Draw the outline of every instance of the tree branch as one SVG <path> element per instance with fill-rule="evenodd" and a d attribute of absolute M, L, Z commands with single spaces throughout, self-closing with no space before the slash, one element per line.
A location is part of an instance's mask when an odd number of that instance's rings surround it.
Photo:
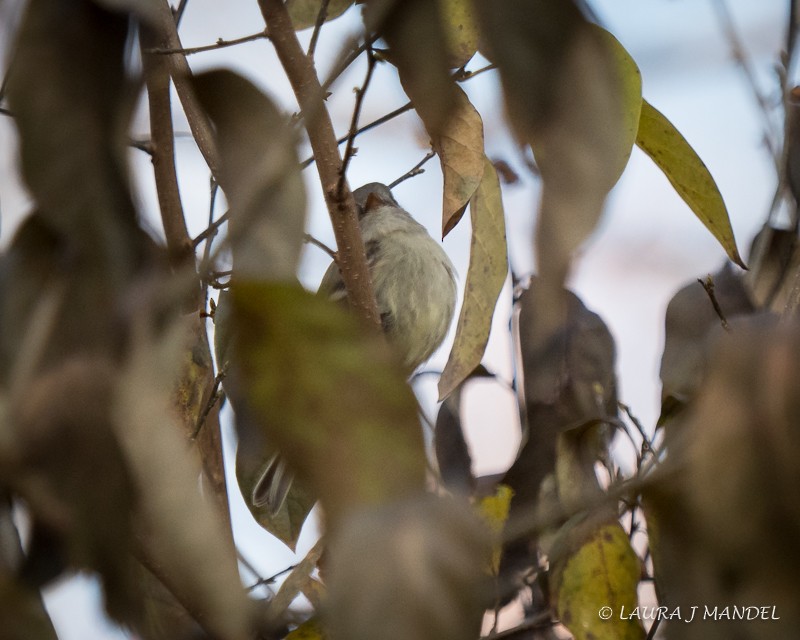
<path fill-rule="evenodd" d="M 307 54 L 308 58 L 313 61 L 321 29 L 327 17 L 327 11 L 330 0 L 322 0 L 311 37 Z"/>
<path fill-rule="evenodd" d="M 169 65 L 170 73 L 196 143 L 212 173 L 219 182 L 219 157 L 210 121 L 200 105 L 194 93 L 191 83 L 192 72 L 184 54 L 178 53 L 166 55 Z M 175 21 L 167 0 L 160 5 L 159 21 L 157 27 L 158 36 L 164 48 L 179 50 L 183 49 L 179 38 Z M 225 190 L 225 185 L 220 182 L 221 186 Z"/>
<path fill-rule="evenodd" d="M 147 49 L 146 53 L 165 55 L 177 54 L 188 55 L 224 48 L 262 39 L 266 39 L 269 37 L 266 30 L 260 32 L 232 40 L 224 40 L 220 37 L 215 44 L 186 48 L 172 48 L 158 47 Z"/>
<path fill-rule="evenodd" d="M 143 25 L 141 35 L 142 58 L 149 105 L 151 137 L 150 147 L 161 217 L 166 239 L 169 258 L 173 268 L 177 269 L 192 263 L 194 256 L 194 250 L 187 228 L 181 202 L 174 159 L 174 142 L 170 95 L 170 79 L 167 61 L 145 52 L 151 47 L 159 45 L 157 35 L 147 26 Z"/>
<path fill-rule="evenodd" d="M 337 197 L 341 197 L 342 192 L 346 178 L 347 169 L 352 158 L 355 154 L 354 147 L 354 142 L 358 132 L 358 121 L 360 116 L 367 90 L 371 81 L 376 64 L 375 58 L 370 50 L 368 54 L 368 66 L 366 75 L 362 87 L 356 90 L 356 98 L 348 134 L 342 166 L 337 187 Z"/>
<path fill-rule="evenodd" d="M 436 155 L 435 151 L 431 150 L 425 155 L 421 161 L 417 163 L 414 167 L 388 185 L 391 190 L 396 186 L 404 181 L 422 173 L 426 171 L 421 167 Z"/>
<path fill-rule="evenodd" d="M 316 161 L 324 196 L 331 220 L 338 247 L 338 262 L 351 306 L 374 327 L 380 327 L 380 321 L 357 218 L 356 205 L 345 178 L 341 190 L 337 189 L 343 166 L 330 116 L 324 105 L 324 94 L 312 62 L 303 51 L 297 38 L 288 13 L 282 0 L 259 0 L 259 5 L 278 57 L 291 84 L 303 115 L 304 123 Z"/>

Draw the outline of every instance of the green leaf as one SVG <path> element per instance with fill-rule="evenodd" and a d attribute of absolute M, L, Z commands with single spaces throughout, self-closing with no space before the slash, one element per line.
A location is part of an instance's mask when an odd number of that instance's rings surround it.
<path fill-rule="evenodd" d="M 438 385 L 440 398 L 446 398 L 480 363 L 488 341 L 492 319 L 498 297 L 506 279 L 508 264 L 504 214 L 499 180 L 491 162 L 486 157 L 484 175 L 480 185 L 471 199 L 470 210 L 472 225 L 470 260 L 462 306 L 458 322 L 453 348 Z"/>
<path fill-rule="evenodd" d="M 739 254 L 726 207 L 715 181 L 706 166 L 682 135 L 667 118 L 646 101 L 643 102 L 636 143 L 656 164 L 664 173 L 677 192 L 699 219 L 719 242 L 732 261 L 744 268 L 746 267 Z"/>
<path fill-rule="evenodd" d="M 424 484 L 425 457 L 423 441 L 416 414 L 416 404 L 399 362 L 381 335 L 368 334 L 345 309 L 292 285 L 239 280 L 232 286 L 233 368 L 229 376 L 234 376 L 249 407 L 249 420 L 260 429 L 272 452 L 278 449 L 299 481 L 320 499 L 330 523 L 351 509 L 368 504 L 381 503 L 421 491 Z"/>
<path fill-rule="evenodd" d="M 91 284 L 97 290 L 119 287 L 139 259 L 135 209 L 127 186 L 127 168 L 124 163 L 127 151 L 128 82 L 125 67 L 126 44 L 129 34 L 128 16 L 106 11 L 87 0 L 62 3 L 34 0 L 26 5 L 15 43 L 14 71 L 9 77 L 8 98 L 20 136 L 20 153 L 23 176 L 47 225 L 67 238 L 71 250 L 97 268 Z M 83 327 L 86 335 L 92 335 L 93 328 Z M 114 306 L 107 301 L 99 309 Z"/>
<path fill-rule="evenodd" d="M 452 68 L 460 67 L 467 63 L 477 51 L 480 35 L 471 0 L 439 0 L 439 3 L 443 21 L 443 30 L 450 58 L 449 63 Z"/>
<path fill-rule="evenodd" d="M 557 616 L 570 631 L 575 640 L 642 640 L 646 635 L 638 620 L 622 619 L 620 613 L 623 607 L 630 613 L 637 605 L 637 588 L 641 573 L 640 562 L 630 545 L 627 535 L 617 521 L 599 525 L 588 523 L 577 525 L 574 531 L 567 533 L 567 549 L 552 552 L 555 557 L 551 566 L 551 586 L 555 599 Z M 612 614 L 609 619 L 602 619 L 599 612 L 607 606 Z"/>
<path fill-rule="evenodd" d="M 461 218 L 469 201 L 481 183 L 487 164 L 485 160 L 484 147 L 483 125 L 481 117 L 462 90 L 457 87 L 456 94 L 456 105 L 446 122 L 440 135 L 433 137 L 433 145 L 440 159 L 443 177 L 443 200 L 442 237 L 446 236 L 455 226 Z"/>
<path fill-rule="evenodd" d="M 287 0 L 286 6 L 293 23 L 295 30 L 301 30 L 315 26 L 323 0 Z M 330 0 L 327 7 L 325 22 L 338 17 L 348 9 L 353 4 L 354 0 Z"/>
<path fill-rule="evenodd" d="M 252 495 L 262 475 L 265 462 L 271 459 L 263 446 L 253 450 L 248 446 L 241 446 L 237 449 L 236 470 L 236 477 L 245 502 L 255 520 L 267 531 L 283 542 L 294 552 L 303 526 L 317 498 L 304 488 L 300 482 L 293 481 L 285 500 L 278 511 L 274 513 L 270 505 L 257 506 L 253 502 Z M 242 425 L 237 423 L 237 429 L 241 429 Z"/>
<path fill-rule="evenodd" d="M 321 625 L 318 618 L 313 617 L 300 625 L 286 636 L 284 640 L 324 640 L 325 636 Z"/>

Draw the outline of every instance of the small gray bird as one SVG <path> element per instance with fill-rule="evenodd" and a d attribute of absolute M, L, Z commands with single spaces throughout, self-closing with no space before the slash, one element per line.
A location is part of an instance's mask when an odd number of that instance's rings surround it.
<path fill-rule="evenodd" d="M 357 189 L 354 194 L 359 214 L 359 222 L 370 272 L 383 327 L 389 340 L 403 357 L 404 362 L 411 372 L 429 358 L 445 338 L 453 317 L 456 300 L 455 270 L 443 249 L 409 213 L 400 207 L 388 187 L 380 183 L 370 183 Z M 319 293 L 335 300 L 343 300 L 347 295 L 337 264 L 331 263 L 319 286 Z"/>
<path fill-rule="evenodd" d="M 383 328 L 389 341 L 400 354 L 409 373 L 426 361 L 441 344 L 446 336 L 454 314 L 456 299 L 455 270 L 444 250 L 412 216 L 397 203 L 388 187 L 380 183 L 370 183 L 353 191 L 358 210 L 359 224 Z M 254 505 L 269 508 L 273 515 L 280 510 L 292 485 L 292 475 L 286 467 L 281 456 L 277 453 L 269 461 L 253 492 Z M 346 299 L 346 290 L 338 267 L 335 262 L 328 267 L 317 292 L 335 301 Z"/>

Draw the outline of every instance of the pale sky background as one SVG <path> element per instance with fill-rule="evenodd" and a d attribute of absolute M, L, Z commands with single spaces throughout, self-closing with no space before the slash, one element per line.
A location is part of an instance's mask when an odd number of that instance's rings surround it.
<path fill-rule="evenodd" d="M 725 198 L 741 252 L 746 253 L 750 240 L 765 217 L 776 185 L 775 171 L 763 144 L 763 118 L 739 68 L 735 65 L 713 8 L 715 0 L 590 0 L 601 20 L 629 51 L 642 71 L 644 96 L 676 125 L 708 166 Z M 645 155 L 635 148 L 628 168 L 609 198 L 604 220 L 574 268 L 572 287 L 609 325 L 617 341 L 620 396 L 650 429 L 658 414 L 658 368 L 663 339 L 663 314 L 669 298 L 684 282 L 716 270 L 725 258 L 722 250 L 673 191 L 666 179 Z M 487 153 L 494 159 L 504 159 L 521 174 L 520 184 L 504 187 L 511 264 L 519 275 L 533 271 L 531 236 L 538 191 L 537 181 L 526 173 L 504 127 L 496 74 L 488 73 L 462 85 L 484 118 Z M 514 458 L 519 432 L 513 395 L 496 383 L 481 382 L 466 393 L 467 429 L 478 474 L 503 471 Z M 427 151 L 427 139 L 415 114 L 407 114 L 357 139 L 359 153 L 350 165 L 351 187 L 372 181 L 391 182 L 418 162 Z M 780 100 L 774 67 L 785 38 L 787 0 L 731 0 L 727 2 L 763 89 L 771 99 Z M 107 640 L 127 637 L 103 620 L 95 581 L 83 578 L 66 581 L 48 590 L 47 604 L 62 640 Z M 249 35 L 264 28 L 255 0 L 190 0 L 181 28 L 184 47 Z M 261 41 L 190 57 L 194 70 L 223 66 L 235 69 L 257 83 L 289 111 L 297 107 L 268 41 Z M 5 246 L 30 203 L 15 169 L 15 140 L 11 121 L 0 115 L 0 247 Z M 249 515 L 230 476 L 235 535 L 245 554 L 265 576 L 292 565 L 296 557 L 262 531 Z M 178 141 L 178 159 L 183 202 L 193 235 L 205 228 L 208 204 L 208 171 L 190 137 Z M 441 176 L 435 158 L 424 174 L 396 188 L 395 197 L 438 237 L 441 212 Z M 501 294 L 485 364 L 508 381 L 513 371 L 509 336 L 510 287 Z M 406 102 L 391 66 L 379 66 L 360 121 L 367 123 Z M 339 80 L 329 105 L 339 134 L 346 132 L 353 102 L 351 88 L 362 83 L 364 67 L 357 64 Z M 142 213 L 159 224 L 149 158 L 139 151 L 130 152 Z M 317 55 L 322 77 L 327 73 L 326 59 L 357 26 L 357 8 L 324 28 Z M 313 168 L 308 170 L 311 233 L 331 246 L 334 240 Z M 466 276 L 469 247 L 468 215 L 443 243 L 462 277 Z M 300 274 L 304 284 L 314 290 L 329 260 L 318 249 L 309 247 Z M 19 0 L 0 0 L 0 64 L 5 67 L 10 28 Z M 418 382 L 417 393 L 434 413 L 435 377 Z M 429 368 L 442 369 L 449 351 L 449 343 L 429 362 Z M 303 555 L 314 542 L 312 530 L 301 537 L 298 552 Z M 133 131 L 146 132 L 146 109 L 140 109 Z M 189 131 L 182 114 L 176 114 L 176 131 Z M 618 447 L 621 465 L 625 463 L 626 448 Z"/>

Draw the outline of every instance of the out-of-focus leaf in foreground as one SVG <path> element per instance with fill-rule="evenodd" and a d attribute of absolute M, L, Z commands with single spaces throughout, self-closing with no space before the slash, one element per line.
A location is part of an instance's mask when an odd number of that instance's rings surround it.
<path fill-rule="evenodd" d="M 576 640 L 641 640 L 646 636 L 640 620 L 619 614 L 623 611 L 633 612 L 638 604 L 637 588 L 641 574 L 640 561 L 632 549 L 627 535 L 617 521 L 601 523 L 588 521 L 565 533 L 565 537 L 551 555 L 551 585 L 557 615 Z M 612 614 L 610 619 L 603 619 L 600 614 L 604 607 L 609 607 Z"/>
<path fill-rule="evenodd" d="M 489 160 L 484 158 L 485 168 L 482 180 L 470 202 L 470 213 L 472 224 L 472 234 L 469 265 L 462 306 L 457 325 L 455 338 L 451 353 L 438 385 L 440 398 L 446 397 L 480 364 L 489 338 L 491 323 L 498 297 L 506 279 L 508 268 L 505 222 L 501 191 L 496 171 Z"/>
<path fill-rule="evenodd" d="M 726 207 L 715 181 L 706 166 L 682 135 L 667 118 L 647 102 L 643 101 L 636 143 L 656 164 L 663 172 L 676 191 L 699 219 L 719 242 L 732 261 L 744 268 L 745 266 L 739 254 Z"/>
<path fill-rule="evenodd" d="M 33 378 L 25 393 L 14 396 L 4 428 L 8 458 L 4 461 L 0 481 L 25 500 L 34 521 L 34 540 L 47 540 L 47 546 L 29 550 L 28 562 L 22 571 L 34 584 L 56 578 L 67 567 L 97 571 L 102 578 L 108 611 L 119 620 L 136 620 L 141 611 L 136 605 L 137 591 L 131 571 L 130 555 L 133 543 L 131 511 L 135 500 L 134 485 L 112 427 L 113 389 L 117 376 L 113 363 L 101 357 L 76 356 L 49 368 Z M 36 535 L 36 530 L 47 533 L 42 538 Z"/>
<path fill-rule="evenodd" d="M 170 391 L 178 374 L 177 366 L 192 337 L 191 326 L 185 322 L 175 324 L 161 336 L 156 335 L 141 317 L 135 331 L 133 345 L 116 393 L 115 422 L 118 437 L 135 481 L 139 498 L 135 530 L 139 545 L 137 556 L 162 581 L 187 610 L 200 615 L 199 621 L 210 632 L 222 638 L 241 639 L 250 637 L 252 622 L 250 604 L 240 580 L 234 551 L 216 510 L 198 491 L 197 480 L 201 472 L 195 449 L 188 450 L 175 421 Z"/>
<path fill-rule="evenodd" d="M 95 276 L 118 286 L 137 259 L 137 244 L 129 239 L 137 232 L 134 208 L 128 192 L 125 169 L 127 110 L 123 104 L 126 86 L 124 55 L 129 26 L 127 16 L 106 11 L 88 0 L 63 3 L 34 0 L 28 4 L 17 35 L 13 72 L 9 78 L 8 97 L 20 135 L 21 164 L 24 177 L 47 224 L 65 236 L 82 257 L 103 270 Z"/>
<path fill-rule="evenodd" d="M 780 325 L 776 316 L 761 315 L 731 320 L 731 332 L 718 331 L 710 350 L 706 374 L 690 411 L 667 432 L 668 458 L 646 494 L 658 523 L 659 561 L 655 566 L 657 582 L 667 605 L 688 607 L 701 599 L 720 607 L 763 605 L 774 606 L 779 620 L 751 621 L 744 625 L 741 620 L 708 618 L 689 625 L 667 626 L 668 639 L 729 638 L 739 634 L 744 640 L 791 637 L 800 622 L 796 580 L 800 567 L 795 549 L 800 530 L 800 477 L 797 461 L 800 451 L 796 416 L 800 410 L 798 387 L 800 355 L 800 335 L 796 324 Z"/>
<path fill-rule="evenodd" d="M 530 143 L 543 180 L 541 205 L 536 232 L 536 248 L 540 276 L 558 286 L 564 283 L 573 254 L 591 234 L 600 219 L 605 197 L 618 180 L 627 163 L 635 140 L 641 105 L 641 78 L 637 66 L 615 39 L 607 31 L 584 24 L 578 29 L 561 66 L 554 72 L 549 85 L 555 100 L 552 110 L 543 120 L 530 122 Z"/>
<path fill-rule="evenodd" d="M 235 374 L 252 410 L 254 423 L 259 425 L 273 452 L 278 449 L 302 483 L 321 499 L 328 518 L 334 521 L 343 513 L 355 507 L 389 501 L 420 492 L 424 482 L 425 455 L 420 429 L 416 417 L 416 404 L 398 362 L 380 335 L 366 335 L 353 317 L 335 304 L 287 284 L 238 281 L 232 286 Z"/>
<path fill-rule="evenodd" d="M 532 0 L 504 0 L 493 3 L 475 2 L 485 40 L 486 53 L 498 67 L 503 85 L 506 107 L 512 126 L 520 142 L 531 145 L 543 182 L 536 241 L 538 272 L 553 299 L 545 308 L 551 328 L 564 319 L 546 309 L 558 309 L 560 292 L 568 274 L 573 254 L 593 231 L 601 215 L 605 197 L 617 181 L 628 160 L 634 141 L 641 103 L 641 83 L 639 71 L 632 59 L 610 34 L 586 21 L 572 1 Z"/>
<path fill-rule="evenodd" d="M 328 598 L 325 613 L 332 640 L 460 640 L 478 637 L 483 611 L 490 603 L 485 571 L 490 555 L 487 532 L 467 501 L 424 497 L 362 511 L 347 519 L 332 542 Z"/>
<path fill-rule="evenodd" d="M 322 0 L 287 0 L 286 5 L 294 27 L 297 31 L 315 26 L 323 3 Z M 354 0 L 330 0 L 327 4 L 324 21 L 328 21 L 338 17 L 343 13 L 352 5 Z"/>
<path fill-rule="evenodd" d="M 259 278 L 291 281 L 295 279 L 305 224 L 305 195 L 293 133 L 287 117 L 280 113 L 271 101 L 250 82 L 229 70 L 216 70 L 195 77 L 195 86 L 204 107 L 215 125 L 221 160 L 221 183 L 231 206 L 230 233 L 235 277 Z"/>
<path fill-rule="evenodd" d="M 398 69 L 404 89 L 413 103 L 415 109 L 425 123 L 428 134 L 434 137 L 441 132 L 458 100 L 455 83 L 450 75 L 450 55 L 444 30 L 442 13 L 438 2 L 427 0 L 367 0 L 364 15 L 367 28 L 380 34 L 389 45 L 389 59 Z"/>

